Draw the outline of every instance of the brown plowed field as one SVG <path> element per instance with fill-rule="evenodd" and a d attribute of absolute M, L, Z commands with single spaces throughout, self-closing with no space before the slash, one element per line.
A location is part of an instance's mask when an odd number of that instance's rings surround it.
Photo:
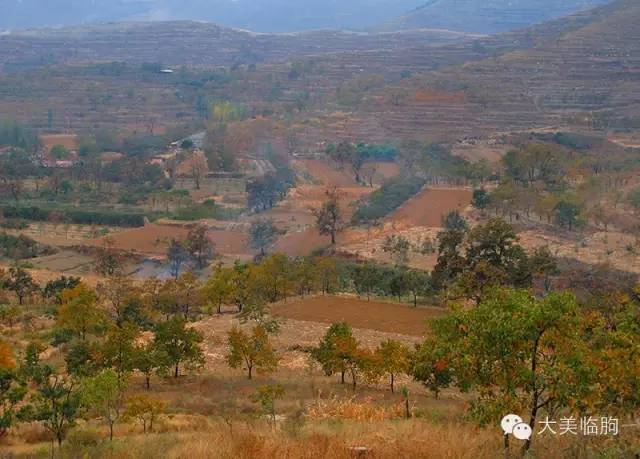
<path fill-rule="evenodd" d="M 330 236 L 321 236 L 316 228 L 312 227 L 302 231 L 290 232 L 281 237 L 274 246 L 274 252 L 283 253 L 289 256 L 301 256 L 308 255 L 314 250 L 320 248 L 329 246 L 331 242 Z"/>
<path fill-rule="evenodd" d="M 346 322 L 354 328 L 368 329 L 386 332 L 418 336 L 424 335 L 427 327 L 425 320 L 443 315 L 445 310 L 434 308 L 414 308 L 404 305 L 378 301 L 369 301 L 352 297 L 328 296 L 318 296 L 302 299 L 295 299 L 272 307 L 274 314 L 286 318 L 304 321 L 326 323 Z"/>
<path fill-rule="evenodd" d="M 212 230 L 208 232 L 210 240 L 214 243 L 216 251 L 225 254 L 250 254 L 249 243 L 249 236 L 239 230 Z"/>
<path fill-rule="evenodd" d="M 166 253 L 167 243 L 171 238 L 182 239 L 186 237 L 189 230 L 185 227 L 170 225 L 162 225 L 150 224 L 143 227 L 126 230 L 114 235 L 107 236 L 113 241 L 114 245 L 117 249 L 150 255 L 163 255 Z M 104 242 L 104 238 L 99 238 L 88 242 L 94 245 L 101 246 Z"/>
<path fill-rule="evenodd" d="M 388 220 L 413 226 L 436 227 L 441 227 L 443 217 L 455 210 L 462 211 L 471 204 L 472 196 L 472 191 L 464 189 L 446 189 L 430 188 L 422 191 L 412 198 L 388 218 Z"/>
<path fill-rule="evenodd" d="M 357 186 L 354 176 L 343 170 L 337 169 L 333 167 L 325 161 L 308 159 L 296 161 L 294 164 L 297 168 L 302 170 L 312 177 L 314 181 L 327 187 L 352 187 Z"/>
<path fill-rule="evenodd" d="M 144 227 L 128 230 L 109 236 L 117 249 L 153 256 L 162 256 L 166 255 L 167 244 L 171 238 L 182 239 L 186 238 L 189 230 L 186 226 L 172 225 L 163 225 L 151 224 Z M 241 255 L 249 253 L 248 242 L 248 235 L 240 230 L 209 230 L 209 237 L 214 244 L 217 252 L 227 255 Z M 97 238 L 88 243 L 99 246 L 103 244 L 104 238 Z"/>

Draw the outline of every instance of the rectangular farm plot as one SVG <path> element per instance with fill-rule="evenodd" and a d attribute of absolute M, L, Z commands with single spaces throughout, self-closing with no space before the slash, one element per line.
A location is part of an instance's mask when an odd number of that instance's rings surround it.
<path fill-rule="evenodd" d="M 351 297 L 329 296 L 316 296 L 303 299 L 299 298 L 275 305 L 272 308 L 274 314 L 281 317 L 297 320 L 330 324 L 338 322 L 346 322 L 353 327 L 407 335 L 420 336 L 424 335 L 427 329 L 426 321 L 444 314 L 445 310 L 437 308 L 413 308 L 409 306 L 380 301 L 362 299 Z"/>
<path fill-rule="evenodd" d="M 408 201 L 389 217 L 387 221 L 403 222 L 412 226 L 435 227 L 442 227 L 442 218 L 449 213 L 456 210 L 462 212 L 466 207 L 470 205 L 473 195 L 472 190 L 462 189 L 427 188 Z"/>

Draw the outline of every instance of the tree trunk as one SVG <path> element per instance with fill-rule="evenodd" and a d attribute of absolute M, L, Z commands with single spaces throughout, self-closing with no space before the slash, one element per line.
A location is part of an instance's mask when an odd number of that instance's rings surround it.
<path fill-rule="evenodd" d="M 510 455 L 509 440 L 509 434 L 505 434 L 504 437 L 504 453 L 505 459 L 509 459 Z"/>
<path fill-rule="evenodd" d="M 248 379 L 251 380 L 252 378 L 252 370 L 253 366 L 252 365 L 248 365 Z"/>
<path fill-rule="evenodd" d="M 179 363 L 176 363 L 175 365 L 174 374 L 174 378 L 178 378 L 179 374 Z"/>
<path fill-rule="evenodd" d="M 343 371 L 345 370 L 341 371 L 341 384 L 345 384 L 345 371 Z"/>
<path fill-rule="evenodd" d="M 150 375 L 146 374 L 148 375 L 145 375 L 145 382 L 146 390 L 149 391 L 150 389 Z"/>
<path fill-rule="evenodd" d="M 391 393 L 394 393 L 394 384 L 395 380 L 394 375 L 395 374 L 391 373 L 390 380 L 390 385 Z"/>

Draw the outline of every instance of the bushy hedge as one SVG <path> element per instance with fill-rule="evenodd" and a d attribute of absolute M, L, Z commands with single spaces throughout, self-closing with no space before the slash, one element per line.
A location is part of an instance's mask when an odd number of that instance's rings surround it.
<path fill-rule="evenodd" d="M 360 206 L 353 215 L 353 219 L 355 223 L 361 223 L 378 220 L 392 212 L 421 190 L 425 183 L 422 179 L 416 177 L 406 178 L 395 178 L 387 182 L 379 189 L 372 193 Z"/>
<path fill-rule="evenodd" d="M 24 235 L 15 236 L 4 233 L 0 233 L 0 256 L 17 260 L 33 258 L 43 255 L 48 255 L 56 252 L 51 247 L 40 244 L 31 238 Z"/>
<path fill-rule="evenodd" d="M 20 206 L 6 206 L 2 208 L 3 217 L 13 219 L 21 219 L 35 221 L 54 221 L 77 224 L 134 227 L 144 226 L 145 215 L 138 213 L 127 213 L 114 211 L 100 210 L 91 211 L 87 210 L 69 209 L 50 209 L 33 206 L 26 207 Z"/>

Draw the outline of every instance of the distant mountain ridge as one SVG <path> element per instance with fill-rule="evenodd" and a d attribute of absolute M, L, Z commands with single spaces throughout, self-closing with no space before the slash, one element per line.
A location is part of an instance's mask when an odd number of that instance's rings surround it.
<path fill-rule="evenodd" d="M 601 5 L 609 0 L 429 0 L 300 0 L 0 0 L 0 30 L 75 25 L 101 22 L 194 20 L 212 22 L 225 26 L 260 32 L 288 32 L 319 29 L 348 29 L 355 30 L 372 29 L 390 31 L 417 28 L 439 28 L 471 33 L 494 33 L 523 27 L 573 13 L 578 10 Z"/>
<path fill-rule="evenodd" d="M 155 21 L 196 20 L 214 22 L 225 26 L 261 32 L 288 32 L 326 28 L 337 29 L 359 29 L 371 27 L 419 6 L 422 0 L 252 0 L 0 0 L 0 29 L 75 25 L 95 22 L 151 20 Z"/>
<path fill-rule="evenodd" d="M 518 29 L 568 15 L 578 11 L 593 8 L 610 2 L 612 0 L 429 0 L 408 13 L 386 22 L 375 29 L 382 31 L 391 31 L 426 28 L 431 29 L 444 29 L 462 31 L 469 33 L 492 34 Z"/>

